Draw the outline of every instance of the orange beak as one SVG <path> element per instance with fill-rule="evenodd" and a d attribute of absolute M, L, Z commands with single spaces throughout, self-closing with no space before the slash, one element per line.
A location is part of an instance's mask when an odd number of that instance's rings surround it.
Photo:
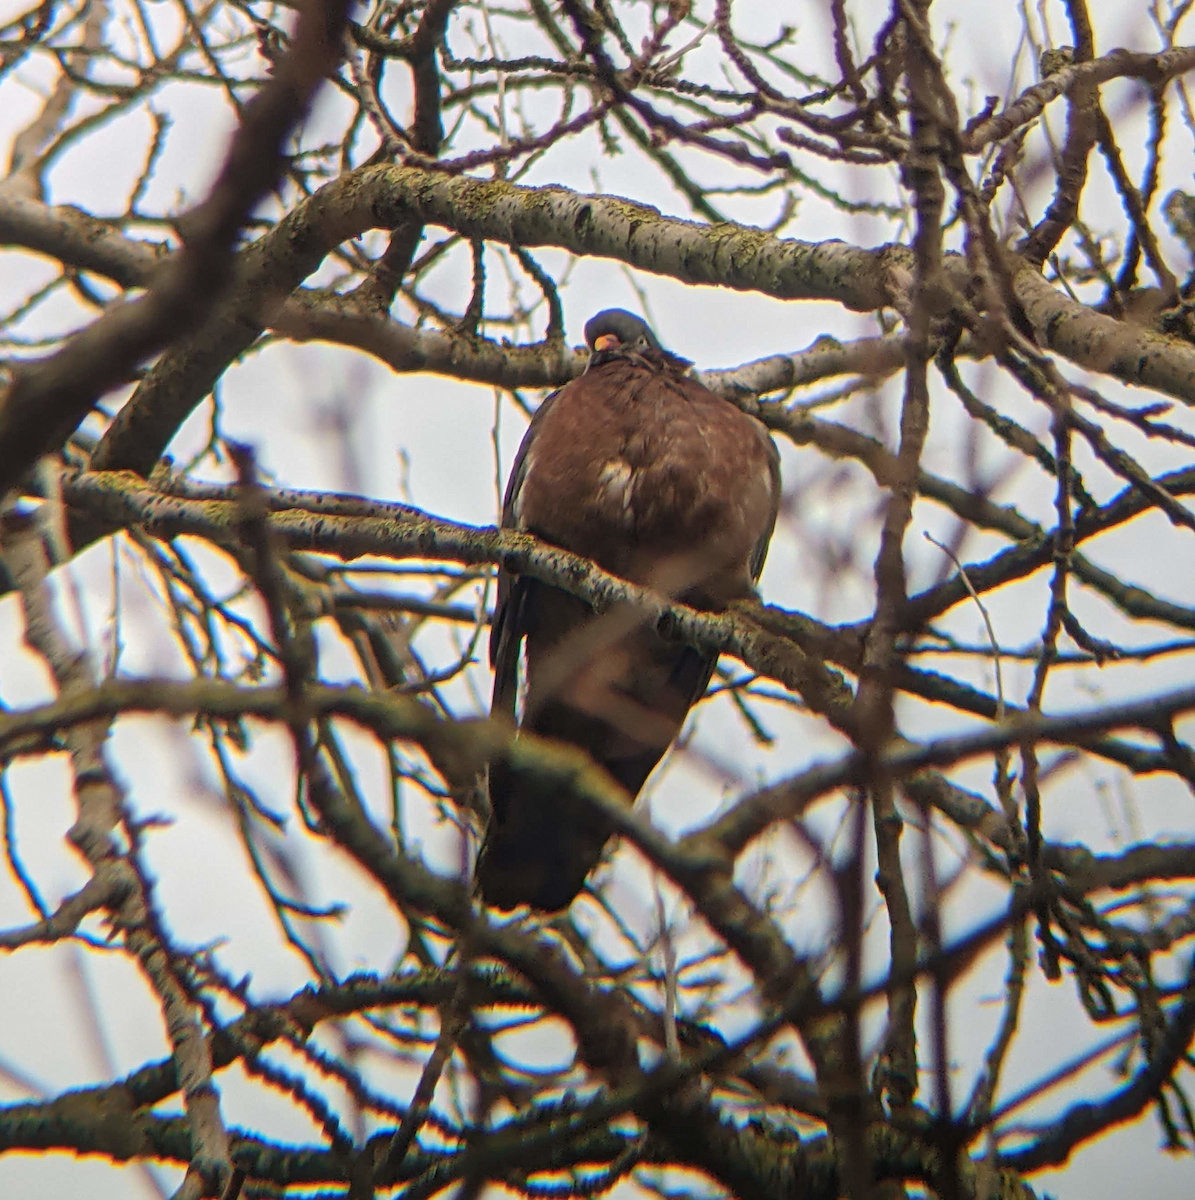
<path fill-rule="evenodd" d="M 610 333 L 599 335 L 594 344 L 594 350 L 598 352 L 615 349 L 621 345 L 620 340 L 616 334 Z"/>

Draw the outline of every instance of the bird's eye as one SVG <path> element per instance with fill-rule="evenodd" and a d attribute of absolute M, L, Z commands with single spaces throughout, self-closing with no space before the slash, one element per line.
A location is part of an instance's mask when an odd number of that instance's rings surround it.
<path fill-rule="evenodd" d="M 636 343 L 637 347 L 648 348 L 648 341 L 645 335 L 640 335 Z"/>

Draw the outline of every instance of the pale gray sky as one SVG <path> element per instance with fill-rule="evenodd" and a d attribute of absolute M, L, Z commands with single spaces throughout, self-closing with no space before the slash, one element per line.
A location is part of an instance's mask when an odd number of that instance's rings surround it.
<path fill-rule="evenodd" d="M 496 475 L 505 476 L 524 421 L 508 401 L 501 404 L 501 462 L 494 455 L 492 390 L 424 375 L 393 376 L 383 365 L 326 345 L 273 345 L 251 355 L 220 383 L 223 433 L 255 445 L 262 467 L 280 484 L 407 500 L 453 521 L 490 523 L 496 518 Z M 258 997 L 281 997 L 307 982 L 304 963 L 281 943 L 266 904 L 244 868 L 243 851 L 216 792 L 211 764 L 179 728 L 149 719 L 122 719 L 112 755 L 139 813 L 169 813 L 175 824 L 153 835 L 151 859 L 171 928 L 183 943 L 223 940 L 221 960 L 232 973 L 251 972 Z M 26 1096 L 4 1070 L 23 1071 L 50 1091 L 102 1081 L 167 1052 L 158 1007 L 123 956 L 48 947 L 0 958 L 0 1103 Z M 791 303 L 666 280 L 587 260 L 573 267 L 562 295 L 570 340 L 580 342 L 582 322 L 600 307 L 641 308 L 639 288 L 663 344 L 709 369 L 799 349 L 826 333 L 845 339 L 875 331 L 872 320 L 830 304 Z M 782 445 L 786 487 L 802 487 L 799 522 L 788 521 L 774 545 L 763 581 L 764 598 L 836 623 L 870 610 L 876 494 L 856 468 L 829 469 L 819 454 Z M 1046 835 L 1104 848 L 1195 829 L 1195 801 L 1172 780 L 1130 779 L 1103 763 L 1074 770 L 1048 793 Z M 1195 1163 L 1162 1154 L 1154 1115 L 1083 1148 L 1065 1168 L 1033 1181 L 1062 1200 L 1184 1200 L 1195 1192 Z M 401 944 L 402 929 L 377 890 L 292 824 L 288 839 L 316 901 L 349 900 L 351 907 L 325 942 L 338 970 L 387 969 Z M 86 880 L 82 865 L 62 840 L 72 819 L 66 764 L 56 759 L 17 764 L 8 772 L 22 854 L 51 905 Z M 145 201 L 145 209 L 177 210 L 200 196 L 220 161 L 231 120 L 219 92 L 191 87 L 166 88 L 157 104 L 176 125 Z M 695 746 L 721 763 L 746 764 L 731 797 L 757 779 L 774 779 L 839 749 L 821 724 L 772 705 L 764 710 L 776 750 L 760 753 L 725 698 L 704 704 Z M 121 212 L 143 160 L 148 123 L 140 113 L 80 142 L 52 171 L 52 201 Z M 1052 986 L 1034 971 L 1022 1027 L 1005 1075 L 1005 1097 L 1104 1036 L 1083 1014 L 1070 980 Z M 949 37 L 952 80 L 976 80 L 975 94 L 1005 93 L 1018 44 L 1021 18 L 1012 6 L 934 5 L 936 30 Z M 525 181 L 605 190 L 689 216 L 682 199 L 634 153 L 601 159 L 591 133 L 546 156 Z M 154 1194 L 136 1174 L 68 1156 L 0 1157 L 0 1195 L 100 1197 Z M 1191 593 L 1192 560 L 1156 548 L 1179 544 L 1154 515 L 1097 540 L 1092 556 L 1158 594 L 1178 598 Z M 956 1096 L 965 1096 L 999 1016 L 1005 955 L 992 951 L 950 995 Z M 155 591 L 126 556 L 122 561 L 122 669 L 131 675 L 185 671 Z M 125 552 L 110 540 L 91 548 L 55 579 L 64 618 L 88 643 L 109 649 L 114 558 Z M 1106 668 L 1098 674 L 1057 671 L 1046 697 L 1051 708 L 1067 709 L 1189 682 L 1190 658 Z M 703 822 L 724 799 L 693 753 L 679 758 L 648 790 L 653 818 L 677 832 Z M 293 1142 L 319 1136 L 286 1100 L 247 1083 L 237 1068 L 219 1077 L 226 1120 Z M 16 601 L 0 599 L 0 700 L 26 706 L 50 695 L 44 670 L 20 647 Z M 1049 579 L 1045 573 L 984 598 L 1004 647 L 1030 644 L 1041 633 Z M 846 216 L 816 197 L 805 198 L 785 234 L 820 242 L 831 237 L 868 245 L 903 236 L 886 218 Z M 290 809 L 289 741 L 265 734 L 239 766 L 279 812 Z M 634 929 L 655 924 L 652 882 L 632 850 L 616 860 L 614 895 L 621 913 Z M 916 587 L 939 575 L 942 554 L 921 537 L 926 532 L 947 541 L 954 519 L 924 502 L 918 506 L 908 547 Z M 959 478 L 962 420 L 952 400 L 938 396 L 926 468 Z M 15 130 L 31 117 L 46 71 L 31 63 L 0 82 L 0 128 Z M 1100 49 L 1156 47 L 1142 5 L 1098 13 Z M 1106 1061 L 1024 1110 L 1026 1121 L 1043 1121 L 1083 1094 L 1093 1098 L 1117 1085 Z M 975 877 L 953 896 L 947 912 L 950 930 L 963 931 L 1000 911 L 1004 899 Z M 1048 522 L 1054 502 L 1051 481 L 1023 467 L 996 496 Z M 971 376 L 988 401 L 1043 432 L 1049 419 L 993 371 Z M 804 896 L 785 932 L 799 948 L 822 949 L 831 937 L 816 887 Z M 1168 133 L 1161 192 L 1189 185 L 1195 167 L 1191 131 L 1176 121 Z M 895 430 L 895 392 L 830 410 L 834 419 L 868 429 Z M 49 269 L 24 255 L 0 258 L 0 302 L 31 291 Z M 453 834 L 427 810 L 410 831 L 447 870 L 459 851 Z M 1131 627 L 1091 597 L 1075 600 L 1105 637 L 1150 640 L 1157 630 Z M 466 253 L 444 268 L 430 297 L 459 312 L 468 297 Z M 902 701 L 901 725 L 912 735 L 965 726 L 962 717 Z M 1189 462 L 1189 454 L 1118 432 L 1125 447 L 1156 472 Z M 385 778 L 381 755 L 357 738 L 359 783 L 384 812 Z M 1125 111 L 1122 142 L 1131 171 L 1138 171 L 1145 151 L 1145 112 L 1139 104 Z M 823 6 L 804 0 L 790 8 L 803 36 L 828 47 Z M 196 413 L 170 448 L 185 461 L 206 440 L 211 409 Z M 782 888 L 801 874 L 792 850 L 777 835 L 769 883 Z M 0 872 L 0 926 L 29 920 L 22 896 Z M 776 198 L 726 199 L 726 211 L 742 220 L 771 220 Z M 967 605 L 943 623 L 961 638 L 981 641 L 980 614 Z M 827 175 L 874 198 L 878 176 L 836 166 Z M 832 544 L 852 551 L 852 568 L 826 572 L 812 547 Z M 316 118 L 311 141 L 339 129 L 338 100 L 328 98 Z M 1123 225 L 1111 188 L 1100 186 L 1105 211 L 1084 211 L 1090 223 Z M 330 630 L 321 643 L 325 672 L 351 669 Z M 557 1037 L 523 1038 L 526 1054 L 551 1060 L 562 1044 Z M 1023 698 L 1032 669 L 1007 663 L 1004 686 Z M 338 408 L 351 425 L 345 446 L 334 446 L 327 411 Z M 1002 543 L 972 534 L 959 553 L 980 560 Z M 71 316 L 58 305 L 22 331 L 41 334 Z M 414 1079 L 376 1069 L 374 1083 L 407 1095 Z M 232 586 L 217 557 L 197 548 L 217 587 Z M 771 4 L 735 5 L 763 27 L 773 19 Z M 558 276 L 566 264 L 561 252 L 536 252 L 544 268 Z M 101 1012 L 102 1051 L 85 1014 L 93 996 Z M 1066 27 L 1060 4 L 1044 5 L 1059 42 Z M 886 6 L 847 6 L 866 22 L 882 20 Z M 1026 197 L 1037 212 L 1048 196 L 1046 176 Z M 1104 385 L 1109 398 L 1141 403 L 1140 393 Z M 876 968 L 887 930 L 880 922 L 871 934 Z M 1002 460 L 990 441 L 981 445 L 981 467 Z M 464 680 L 449 691 L 467 708 L 472 700 Z M 1106 500 L 1120 485 L 1094 469 Z M 480 695 L 489 683 L 481 665 L 471 682 Z M 811 818 L 828 830 L 835 806 Z M 988 767 L 974 769 L 975 787 L 986 788 Z M 1165 242 L 1180 276 L 1185 255 Z M 746 878 L 766 854 L 746 855 Z M 495 280 L 492 297 L 500 308 L 505 284 Z M 680 945 L 692 950 L 698 931 L 688 930 Z M 161 4 L 164 30 L 176 17 Z"/>

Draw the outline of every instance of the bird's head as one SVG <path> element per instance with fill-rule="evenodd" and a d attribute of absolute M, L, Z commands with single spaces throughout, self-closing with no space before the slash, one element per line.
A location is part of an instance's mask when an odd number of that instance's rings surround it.
<path fill-rule="evenodd" d="M 653 332 L 644 320 L 628 311 L 620 309 L 609 309 L 598 313 L 587 322 L 585 328 L 585 338 L 592 354 L 618 350 L 635 352 L 651 349 L 658 351 L 662 349 Z"/>
<path fill-rule="evenodd" d="M 609 309 L 598 313 L 585 324 L 585 336 L 590 352 L 589 368 L 617 357 L 635 358 L 658 367 L 665 365 L 684 368 L 688 362 L 664 350 L 652 330 L 644 320 L 633 313 L 620 309 Z"/>

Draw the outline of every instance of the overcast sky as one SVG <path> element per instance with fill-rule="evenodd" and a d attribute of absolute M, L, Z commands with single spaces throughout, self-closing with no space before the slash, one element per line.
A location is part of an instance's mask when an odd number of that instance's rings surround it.
<path fill-rule="evenodd" d="M 255 446 L 262 468 L 280 484 L 407 500 L 453 521 L 492 523 L 499 489 L 525 425 L 520 412 L 486 388 L 423 375 L 398 376 L 359 354 L 322 345 L 276 344 L 249 355 L 221 381 L 221 431 Z M 151 839 L 162 906 L 183 943 L 227 939 L 220 955 L 230 971 L 252 972 L 256 996 L 280 997 L 308 981 L 304 963 L 281 943 L 217 792 L 216 775 L 182 727 L 125 718 L 113 734 L 114 760 L 138 812 L 170 814 L 176 823 Z M 166 1052 L 158 1007 L 123 957 L 61 945 L 0 958 L 0 1102 L 29 1097 L 20 1076 L 51 1091 L 112 1078 Z M 730 367 L 777 351 L 799 351 L 823 333 L 846 339 L 876 332 L 872 319 L 829 304 L 793 303 L 630 273 L 609 261 L 573 264 L 563 298 L 569 339 L 579 344 L 585 319 L 604 306 L 645 307 L 663 344 L 706 368 Z M 763 576 L 764 599 L 836 624 L 869 612 L 877 495 L 864 471 L 782 444 L 786 488 L 792 500 Z M 779 746 L 761 755 L 726 698 L 703 704 L 694 745 L 647 789 L 652 816 L 672 833 L 701 824 L 728 798 L 836 752 L 841 743 L 820 724 L 775 705 L 762 710 Z M 1145 838 L 1192 833 L 1194 802 L 1173 780 L 1132 779 L 1100 762 L 1072 771 L 1048 794 L 1046 835 L 1106 850 Z M 1143 1195 L 1159 1200 L 1187 1200 L 1195 1188 L 1195 1164 L 1159 1153 L 1159 1127 L 1149 1112 L 1140 1122 L 1079 1151 L 1065 1170 L 1038 1176 L 1033 1186 L 1067 1200 Z M 22 854 L 51 905 L 85 881 L 82 867 L 62 839 L 73 818 L 66 764 L 58 759 L 22 762 L 8 772 Z M 175 125 L 144 202 L 146 210 L 176 211 L 200 197 L 220 162 L 231 120 L 218 91 L 178 86 L 159 94 Z M 351 910 L 326 947 L 338 970 L 389 968 L 400 945 L 400 927 L 378 892 L 360 887 L 345 863 L 293 829 L 287 840 L 316 900 L 351 899 Z M 50 201 L 119 213 L 141 166 L 148 123 L 136 112 L 79 142 L 52 171 Z M 974 97 L 1007 92 L 1021 21 L 1008 5 L 935 4 L 936 30 L 950 39 L 951 80 L 974 79 Z M 1033 971 L 1023 1029 L 1005 1072 L 1004 1097 L 1104 1035 L 1086 1021 L 1069 980 L 1052 986 Z M 684 201 L 634 153 L 602 160 L 594 135 L 584 135 L 546 157 L 526 181 L 623 194 L 687 218 Z M 146 1180 L 93 1159 L 0 1157 L 0 1193 L 23 1197 L 154 1195 Z M 1091 556 L 1163 597 L 1189 596 L 1193 558 L 1157 552 L 1176 535 L 1155 514 L 1098 540 Z M 122 561 L 122 670 L 131 675 L 185 671 L 156 593 L 127 556 Z M 994 951 L 951 993 L 951 1049 L 963 1097 L 998 1020 L 1005 956 Z M 111 539 L 90 549 L 54 580 L 65 622 L 89 644 L 110 649 L 113 563 L 123 552 Z M 1190 682 L 1190 657 L 1054 675 L 1046 699 L 1060 711 Z M 290 1141 L 312 1140 L 319 1131 L 279 1097 L 265 1095 L 234 1069 L 220 1076 L 226 1119 Z M 21 646 L 16 602 L 0 599 L 0 700 L 23 707 L 51 695 L 45 672 Z M 788 236 L 875 245 L 897 236 L 887 218 L 845 215 L 811 194 L 784 231 Z M 985 598 L 1001 646 L 1027 645 L 1041 634 L 1049 577 L 1044 574 Z M 955 529 L 949 513 L 920 503 L 910 535 L 911 590 L 934 581 L 943 569 L 942 555 L 922 535 L 948 540 Z M 289 808 L 289 741 L 270 734 L 239 766 L 281 812 Z M 631 926 L 647 930 L 655 922 L 653 882 L 632 851 L 623 850 L 615 866 L 614 895 Z M 937 394 L 926 469 L 959 478 L 964 419 Z M 47 74 L 32 62 L 0 82 L 0 128 L 13 132 L 30 119 Z M 1000 482 L 997 498 L 1046 523 L 1052 517 L 1053 489 L 1047 477 L 1024 468 Z M 1000 911 L 1006 898 L 974 875 L 949 902 L 948 932 L 961 932 Z M 1128 85 L 1108 91 L 1131 172 L 1141 170 L 1146 117 Z M 1098 47 L 1157 48 L 1137 5 L 1109 5 Z M 1049 417 L 995 374 L 979 369 L 971 376 L 988 401 L 1040 433 Z M 833 408 L 833 419 L 894 438 L 896 391 Z M 787 934 L 802 949 L 819 950 L 829 941 L 825 899 L 811 886 Z M 1162 194 L 1189 185 L 1195 165 L 1190 129 L 1175 121 L 1167 139 Z M 1026 1119 L 1043 1120 L 1086 1090 L 1095 1097 L 1116 1084 L 1106 1062 L 1025 1111 Z M 50 268 L 26 255 L 0 258 L 0 304 L 32 291 Z M 1075 608 L 1105 635 L 1131 642 L 1157 638 L 1158 630 L 1130 625 L 1081 592 Z M 468 298 L 469 262 L 464 252 L 443 268 L 429 298 L 460 312 Z M 759 884 L 784 888 L 787 847 L 770 843 L 749 854 L 741 870 Z M 967 727 L 963 717 L 902 700 L 900 722 L 910 735 Z M 458 851 L 455 837 L 429 813 L 411 831 L 444 870 Z M 1187 464 L 1190 455 L 1122 433 L 1122 444 L 1156 472 Z M 187 460 L 208 438 L 211 409 L 204 405 L 170 447 L 177 461 Z M 384 762 L 357 738 L 359 781 L 372 798 L 385 796 Z M 0 873 L 0 926 L 29 920 L 23 898 L 6 873 Z M 808 0 L 790 7 L 803 35 L 828 47 L 821 5 Z M 775 200 L 726 198 L 726 211 L 743 220 L 772 220 Z M 968 642 L 984 638 L 978 611 L 963 605 L 943 625 Z M 322 667 L 331 676 L 353 669 L 343 647 L 327 629 L 321 635 Z M 450 689 L 464 710 L 489 691 L 482 665 Z M 1084 210 L 1090 225 L 1123 226 L 1111 188 L 1100 184 L 1103 210 Z M 339 127 L 339 101 L 326 92 L 310 140 Z M 958 551 L 964 560 L 984 559 L 1002 540 L 976 534 Z M 1003 687 L 1023 698 L 1032 666 L 1008 663 Z M 842 168 L 833 173 L 840 187 L 875 190 L 878 177 Z M 71 315 L 55 304 L 21 331 L 32 337 Z M 979 475 L 990 476 L 1005 460 L 994 444 L 980 440 Z M 195 557 L 222 587 L 232 580 L 219 558 L 197 547 Z M 562 1042 L 542 1034 L 522 1048 L 549 1061 Z M 1091 470 L 1098 501 L 1120 490 L 1110 475 Z M 733 765 L 740 778 L 719 782 L 703 767 L 707 761 Z M 567 267 L 564 254 L 545 250 L 536 256 L 553 276 Z M 1181 278 L 1188 260 L 1167 234 L 1163 246 Z M 1104 384 L 1109 397 L 1137 405 L 1149 397 Z M 762 1 L 743 17 L 768 26 L 774 9 Z M 825 567 L 825 548 L 837 546 L 850 561 L 832 571 Z M 958 777 L 986 790 L 990 765 Z M 839 811 L 829 803 L 811 819 L 831 829 Z M 102 1014 L 98 1045 L 87 1012 L 94 999 Z M 1050 180 L 1026 193 L 1039 212 Z M 1059 5 L 1047 4 L 1053 28 L 1066 29 Z M 866 36 L 871 5 L 855 3 Z M 887 937 L 881 922 L 871 936 L 878 950 Z"/>

